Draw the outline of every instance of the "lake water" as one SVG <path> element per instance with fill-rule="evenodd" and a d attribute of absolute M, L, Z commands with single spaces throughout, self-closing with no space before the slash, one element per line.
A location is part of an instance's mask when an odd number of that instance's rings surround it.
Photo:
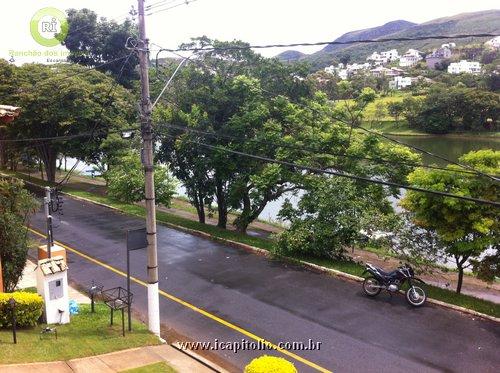
<path fill-rule="evenodd" d="M 474 150 L 489 149 L 500 150 L 500 138 L 473 137 L 431 136 L 390 136 L 395 139 L 410 145 L 415 146 L 456 162 L 460 156 L 470 151 Z M 273 221 L 277 220 L 278 213 L 282 205 L 286 198 L 290 199 L 292 203 L 296 204 L 300 197 L 300 191 L 296 196 L 292 193 L 288 193 L 280 198 L 267 204 L 259 217 L 264 220 Z M 422 160 L 424 164 L 436 164 L 441 166 L 446 165 L 446 162 L 424 154 Z M 80 162 L 77 167 L 77 171 L 90 175 L 93 166 Z M 76 160 L 68 158 L 67 163 L 68 169 L 72 167 Z M 178 192 L 179 195 L 185 195 L 184 188 L 180 186 Z M 393 199 L 393 204 L 396 208 L 397 201 Z"/>
<path fill-rule="evenodd" d="M 474 150 L 489 149 L 500 150 L 500 137 L 496 138 L 478 137 L 472 137 L 442 136 L 390 136 L 393 138 L 406 144 L 414 146 L 456 162 L 464 154 Z M 299 197 L 288 194 L 268 204 L 259 217 L 262 219 L 273 221 L 277 219 L 277 215 L 285 199 L 289 197 L 293 204 L 298 201 Z M 424 154 L 422 156 L 422 162 L 427 165 L 435 164 L 441 166 L 446 165 L 446 162 L 431 156 Z M 394 207 L 398 210 L 397 204 L 397 200 L 393 199 L 392 202 Z"/>

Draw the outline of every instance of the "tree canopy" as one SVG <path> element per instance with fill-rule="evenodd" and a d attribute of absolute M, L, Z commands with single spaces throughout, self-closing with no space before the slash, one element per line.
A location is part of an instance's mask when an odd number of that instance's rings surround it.
<path fill-rule="evenodd" d="M 68 136 L 84 134 L 86 136 L 54 140 L 30 140 L 30 148 L 34 148 L 45 166 L 48 181 L 55 181 L 56 160 L 59 152 L 94 164 L 103 158 L 104 152 L 100 147 L 111 132 L 128 126 L 135 119 L 133 98 L 128 91 L 114 82 L 113 78 L 97 71 L 88 70 L 76 65 L 54 65 L 26 64 L 16 69 L 17 85 L 16 92 L 10 97 L 17 105 L 22 107 L 22 115 L 14 122 L 8 126 L 7 132 L 10 139 L 21 139 Z M 18 146 L 25 148 L 28 144 L 20 142 Z"/>
<path fill-rule="evenodd" d="M 458 293 L 461 289 L 463 270 L 469 258 L 478 256 L 490 247 L 498 248 L 500 212 L 497 208 L 487 205 L 412 191 L 408 191 L 401 202 L 402 206 L 409 211 L 413 222 L 422 228 L 436 232 L 440 241 L 444 244 L 446 254 L 454 258 L 459 270 L 459 280 L 457 288 Z M 409 175 L 408 180 L 413 186 L 494 201 L 498 201 L 499 191 L 498 183 L 484 176 L 439 170 L 427 170 L 419 168 Z M 486 150 L 481 150 L 467 153 L 460 158 L 460 162 L 467 164 L 486 173 L 496 175 L 500 174 L 500 151 Z M 450 171 L 456 170 L 458 166 L 451 165 L 447 167 Z"/>
<path fill-rule="evenodd" d="M 69 61 L 90 67 L 95 67 L 104 63 L 108 64 L 96 68 L 100 71 L 105 72 L 110 72 L 119 83 L 129 88 L 132 86 L 133 81 L 138 79 L 138 74 L 136 70 L 138 63 L 138 58 L 136 54 L 125 48 L 128 37 L 137 37 L 136 25 L 128 18 L 120 24 L 102 17 L 98 19 L 97 14 L 91 10 L 84 8 L 82 9 L 71 9 L 67 10 L 69 28 L 68 33 L 62 44 L 68 48 L 71 53 L 68 58 Z M 122 59 L 112 62 L 115 60 L 130 55 L 126 60 L 126 64 Z"/>

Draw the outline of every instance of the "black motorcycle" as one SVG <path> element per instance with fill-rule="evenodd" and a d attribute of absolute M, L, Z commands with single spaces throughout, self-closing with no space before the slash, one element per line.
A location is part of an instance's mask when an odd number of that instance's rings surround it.
<path fill-rule="evenodd" d="M 379 268 L 367 263 L 363 275 L 367 273 L 370 274 L 363 282 L 363 291 L 369 296 L 377 296 L 383 289 L 392 292 L 398 292 L 402 285 L 407 281 L 409 286 L 408 290 L 406 292 L 406 300 L 413 306 L 418 307 L 423 305 L 427 297 L 425 292 L 421 287 L 415 286 L 415 282 L 425 283 L 424 281 L 414 276 L 414 271 L 410 265 L 406 264 L 391 272 L 386 272 L 380 268 Z"/>

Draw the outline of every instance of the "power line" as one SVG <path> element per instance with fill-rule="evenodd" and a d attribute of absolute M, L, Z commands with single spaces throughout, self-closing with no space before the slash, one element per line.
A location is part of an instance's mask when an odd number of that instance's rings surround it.
<path fill-rule="evenodd" d="M 0 140 L 0 143 L 15 143 L 43 141 L 64 141 L 73 139 L 78 138 L 87 137 L 92 135 L 91 131 L 70 135 L 66 135 L 47 137 L 30 138 L 14 139 L 8 139 Z M 118 130 L 111 131 L 99 130 L 94 131 L 94 134 L 100 133 L 102 132 L 108 134 L 112 134 L 125 132 L 130 131 L 139 130 L 141 126 L 136 126 L 134 127 L 130 127 Z"/>
<path fill-rule="evenodd" d="M 342 118 L 333 115 L 332 118 L 351 127 L 355 127 L 373 135 L 380 136 L 387 140 L 391 141 L 419 152 L 458 166 L 464 169 L 466 169 L 481 176 L 487 177 L 495 181 L 499 180 L 497 176 L 490 175 L 468 165 L 464 165 L 460 163 L 418 147 L 389 137 L 378 132 L 369 130 L 361 126 L 358 126 L 348 122 Z M 317 113 L 319 112 L 315 109 L 307 106 L 300 102 L 292 100 L 287 97 L 288 100 L 292 103 Z M 161 51 L 168 51 L 178 56 L 182 56 L 176 52 L 178 51 L 171 51 L 161 48 L 156 55 L 156 64 L 158 67 L 158 58 Z M 258 89 L 262 92 L 268 93 L 274 97 L 280 96 L 263 88 L 258 85 Z M 210 67 L 202 61 L 195 59 L 190 59 L 195 63 L 206 68 Z"/>
<path fill-rule="evenodd" d="M 376 163 L 383 163 L 395 165 L 400 165 L 440 170 L 448 172 L 471 174 L 476 175 L 476 172 L 464 170 L 454 170 L 448 168 L 414 162 L 408 162 L 392 160 L 380 158 L 367 157 L 343 153 L 325 151 L 306 146 L 299 146 L 291 144 L 270 142 L 265 140 L 253 138 L 249 139 L 221 133 L 220 131 L 214 132 L 210 132 L 192 128 L 190 127 L 186 127 L 165 123 L 158 123 L 156 124 L 167 128 L 200 134 L 206 136 L 221 138 L 242 142 L 250 141 L 275 147 L 280 147 L 304 151 L 311 153 L 316 153 L 354 159 L 364 160 Z"/>
<path fill-rule="evenodd" d="M 162 9 L 157 9 L 153 11 L 146 14 L 144 15 L 149 16 L 150 16 L 161 12 L 171 10 L 171 9 L 179 7 L 179 6 L 188 5 L 191 3 L 198 1 L 199 0 L 182 0 L 180 3 L 172 5 Z"/>
<path fill-rule="evenodd" d="M 118 77 L 113 81 L 113 83 L 109 89 L 107 95 L 106 105 L 102 105 L 101 110 L 98 116 L 99 120 L 95 122 L 90 135 L 87 141 L 86 145 L 90 144 L 94 135 L 96 129 L 99 124 L 101 124 L 102 116 L 104 112 L 105 108 L 111 105 L 111 99 L 115 92 L 116 87 L 123 73 L 125 66 L 135 51 L 133 49 L 128 55 L 121 67 L 119 73 Z M 65 176 L 64 178 L 57 183 L 56 188 L 65 183 L 69 179 L 71 175 L 77 167 L 80 162 L 78 159 L 70 170 Z"/>
<path fill-rule="evenodd" d="M 219 51 L 238 50 L 257 49 L 280 48 L 301 47 L 330 45 L 347 45 L 359 43 L 364 44 L 376 43 L 412 41 L 432 40 L 451 39 L 455 39 L 492 37 L 496 37 L 496 34 L 484 33 L 480 33 L 476 34 L 441 35 L 434 35 L 415 37 L 384 38 L 374 39 L 366 39 L 347 41 L 336 41 L 314 42 L 307 42 L 284 44 L 249 45 L 241 46 L 211 47 L 207 47 L 195 48 L 197 47 L 185 48 L 169 49 L 165 48 L 163 51 L 173 52 L 192 51 Z"/>
<path fill-rule="evenodd" d="M 185 140 L 188 142 L 209 148 L 209 149 L 222 151 L 271 163 L 280 164 L 286 166 L 300 169 L 316 173 L 320 173 L 347 178 L 359 181 L 393 187 L 425 193 L 458 199 L 476 203 L 490 205 L 496 207 L 500 207 L 500 203 L 498 202 L 453 194 L 449 193 L 401 184 L 359 176 L 331 170 L 325 170 L 313 167 L 301 165 L 290 162 L 275 159 L 234 150 L 212 145 L 197 141 L 191 140 Z M 167 136 L 175 139 L 174 136 L 167 135 Z"/>
<path fill-rule="evenodd" d="M 498 182 L 500 179 L 496 176 L 490 175 L 468 165 L 457 162 L 444 157 L 421 148 L 416 146 L 405 143 L 378 132 L 370 130 L 358 125 L 354 125 L 355 127 L 360 129 L 368 133 L 376 135 L 395 143 L 409 147 L 420 152 L 428 155 L 445 161 L 449 163 L 453 164 L 462 168 L 468 169 L 479 175 L 486 177 Z"/>

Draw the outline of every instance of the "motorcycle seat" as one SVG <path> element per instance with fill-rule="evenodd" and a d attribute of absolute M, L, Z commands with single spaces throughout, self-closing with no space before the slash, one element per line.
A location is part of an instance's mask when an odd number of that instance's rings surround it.
<path fill-rule="evenodd" d="M 374 267 L 377 268 L 378 272 L 382 275 L 386 277 L 391 277 L 397 273 L 397 270 L 392 271 L 388 272 L 387 272 L 382 269 L 378 267 Z"/>

